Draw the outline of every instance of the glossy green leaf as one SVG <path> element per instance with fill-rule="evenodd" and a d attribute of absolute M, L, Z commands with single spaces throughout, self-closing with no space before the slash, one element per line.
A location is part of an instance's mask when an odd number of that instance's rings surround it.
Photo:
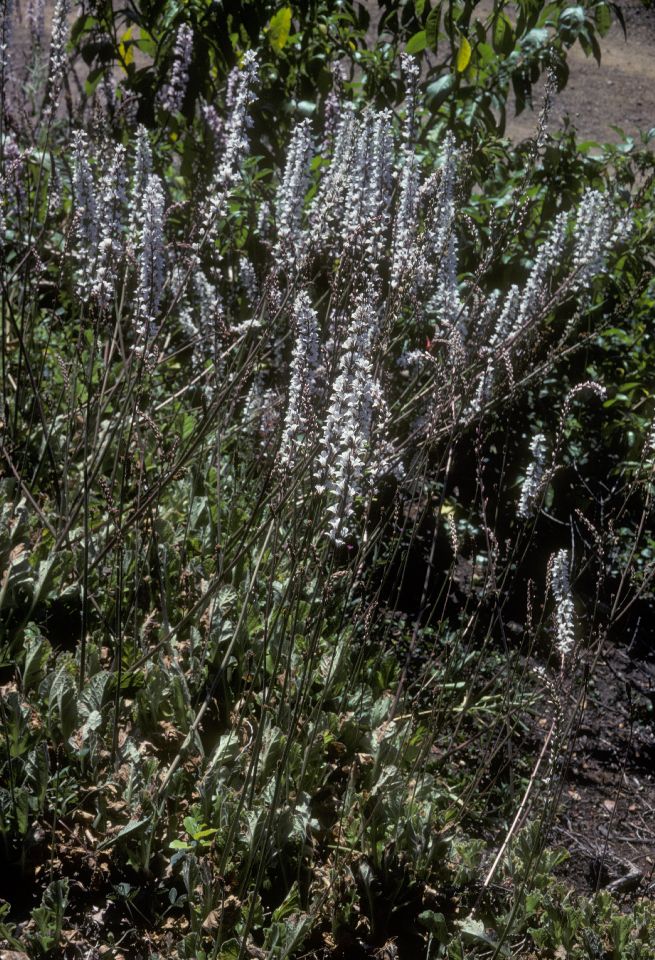
<path fill-rule="evenodd" d="M 585 25 L 585 11 L 583 7 L 577 5 L 566 8 L 561 14 L 558 23 L 558 30 L 560 35 L 565 43 L 570 45 L 578 39 Z"/>
<path fill-rule="evenodd" d="M 439 5 L 431 11 L 427 19 L 425 29 L 427 45 L 430 49 L 436 52 L 438 45 L 438 39 L 441 11 L 441 6 Z"/>
<path fill-rule="evenodd" d="M 514 47 L 515 41 L 514 33 L 511 23 L 505 14 L 501 10 L 494 21 L 492 40 L 493 47 L 496 53 L 504 55 L 509 54 Z"/>
<path fill-rule="evenodd" d="M 441 77 L 436 81 L 427 86 L 426 94 L 427 107 L 434 112 L 443 102 L 454 87 L 455 79 L 454 75 L 450 73 Z"/>
<path fill-rule="evenodd" d="M 427 38 L 426 31 L 422 30 L 414 34 L 407 43 L 405 49 L 407 54 L 416 54 L 421 52 L 427 47 Z"/>
<path fill-rule="evenodd" d="M 521 47 L 524 52 L 530 54 L 547 45 L 549 41 L 549 33 L 547 29 L 543 28 L 534 28 L 525 35 L 521 41 Z"/>

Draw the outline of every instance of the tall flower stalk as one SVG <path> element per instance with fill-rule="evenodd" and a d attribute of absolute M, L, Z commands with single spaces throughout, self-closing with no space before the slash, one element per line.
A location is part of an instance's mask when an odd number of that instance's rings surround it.
<path fill-rule="evenodd" d="M 573 651 L 575 640 L 574 609 L 570 583 L 570 558 L 569 553 L 566 549 L 562 549 L 552 556 L 549 565 L 549 573 L 550 587 L 555 603 L 555 645 L 563 667 Z"/>
<path fill-rule="evenodd" d="M 173 114 L 181 110 L 186 92 L 189 76 L 189 68 L 193 51 L 193 33 L 189 24 L 182 24 L 178 30 L 174 47 L 171 73 L 168 81 L 162 88 L 159 96 L 159 100 L 163 108 Z"/>
<path fill-rule="evenodd" d="M 295 342 L 290 367 L 289 391 L 279 453 L 280 462 L 292 466 L 309 445 L 314 424 L 312 401 L 317 391 L 317 374 L 320 354 L 317 315 L 306 292 L 300 292 L 296 298 L 293 310 L 292 321 L 295 332 Z"/>
<path fill-rule="evenodd" d="M 67 61 L 66 54 L 66 45 L 69 33 L 69 0 L 56 0 L 53 13 L 49 60 L 48 89 L 46 97 L 45 114 L 46 119 L 51 119 L 56 114 L 61 93 Z"/>
<path fill-rule="evenodd" d="M 310 121 L 304 121 L 295 128 L 290 141 L 283 177 L 277 192 L 276 203 L 277 242 L 275 249 L 275 255 L 288 271 L 300 265 L 307 243 L 307 235 L 302 223 L 305 196 L 309 185 L 310 163 L 313 156 L 313 144 Z"/>
<path fill-rule="evenodd" d="M 341 348 L 336 377 L 332 386 L 316 464 L 317 491 L 326 495 L 328 520 L 327 535 L 337 544 L 343 543 L 351 531 L 356 499 L 364 490 L 365 476 L 380 476 L 387 468 L 385 443 L 376 446 L 374 430 L 386 421 L 386 407 L 381 386 L 375 376 L 373 351 L 377 336 L 379 323 L 372 289 L 359 298 L 354 308 L 351 322 Z"/>
<path fill-rule="evenodd" d="M 543 487 L 544 476 L 546 471 L 545 463 L 547 447 L 546 436 L 540 432 L 534 435 L 530 445 L 532 460 L 527 469 L 522 487 L 518 505 L 518 515 L 522 518 L 527 518 L 533 514 Z"/>
<path fill-rule="evenodd" d="M 158 327 L 158 317 L 164 281 L 164 196 L 162 182 L 156 174 L 149 175 L 142 200 L 142 225 L 138 251 L 138 280 L 135 300 L 137 316 L 136 336 L 138 342 L 150 341 L 156 334 Z"/>

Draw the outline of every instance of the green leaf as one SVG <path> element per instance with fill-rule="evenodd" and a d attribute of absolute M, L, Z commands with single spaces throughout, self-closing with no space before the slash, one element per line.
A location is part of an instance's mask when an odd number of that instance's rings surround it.
<path fill-rule="evenodd" d="M 141 831 L 151 821 L 149 816 L 138 821 L 132 820 L 116 835 L 101 843 L 97 848 L 98 851 L 108 848 L 119 841 L 127 838 Z"/>
<path fill-rule="evenodd" d="M 196 420 L 192 415 L 185 415 L 183 419 L 181 434 L 182 441 L 186 441 L 194 434 L 197 425 Z"/>
<path fill-rule="evenodd" d="M 298 912 L 301 908 L 301 900 L 297 882 L 294 882 L 283 902 L 276 908 L 272 915 L 272 922 L 280 922 L 289 916 Z"/>
<path fill-rule="evenodd" d="M 187 850 L 191 849 L 191 845 L 188 843 L 178 839 L 174 839 L 169 845 L 170 848 L 176 850 Z"/>
<path fill-rule="evenodd" d="M 462 938 L 467 942 L 478 942 L 483 943 L 491 947 L 498 947 L 498 945 L 486 932 L 484 923 L 470 916 L 457 923 L 461 931 Z M 503 947 L 500 951 L 503 955 L 508 956 L 508 947 Z"/>
<path fill-rule="evenodd" d="M 102 725 L 102 715 L 99 711 L 93 710 L 89 714 L 80 731 L 83 737 L 86 738 L 90 732 L 98 730 Z"/>
<path fill-rule="evenodd" d="M 605 36 L 611 27 L 611 14 L 609 8 L 609 6 L 603 3 L 599 5 L 595 8 L 595 20 L 598 31 L 601 36 Z"/>
<path fill-rule="evenodd" d="M 241 955 L 241 946 L 239 941 L 233 938 L 224 943 L 218 956 L 217 960 L 237 960 Z"/>
<path fill-rule="evenodd" d="M 583 24 L 585 20 L 585 10 L 583 6 L 575 5 L 566 8 L 562 13 L 560 17 L 561 21 L 568 24 L 574 24 L 579 26 Z"/>
<path fill-rule="evenodd" d="M 492 38 L 493 48 L 497 54 L 507 55 L 513 50 L 515 43 L 515 38 L 511 23 L 505 14 L 501 10 L 498 14 L 494 22 Z"/>
<path fill-rule="evenodd" d="M 280 53 L 288 41 L 291 25 L 292 11 L 290 7 L 282 7 L 271 19 L 268 28 L 268 36 L 270 44 L 274 51 Z"/>
<path fill-rule="evenodd" d="M 549 34 L 547 29 L 543 28 L 534 28 L 525 35 L 521 41 L 521 47 L 524 52 L 528 54 L 532 53 L 545 46 L 549 40 Z"/>
<path fill-rule="evenodd" d="M 75 684 L 68 670 L 68 664 L 64 663 L 57 672 L 53 681 L 49 694 L 49 715 L 55 714 L 59 724 L 64 740 L 68 740 L 74 729 L 77 721 L 77 700 Z"/>
<path fill-rule="evenodd" d="M 579 36 L 585 24 L 585 9 L 581 6 L 577 5 L 575 6 L 567 7 L 560 15 L 558 26 L 558 30 L 563 40 L 566 44 L 571 45 Z"/>
<path fill-rule="evenodd" d="M 50 776 L 49 758 L 46 743 L 43 742 L 29 752 L 25 766 L 25 783 L 31 795 L 36 798 L 39 808 L 44 803 Z"/>
<path fill-rule="evenodd" d="M 461 73 L 465 71 L 468 66 L 471 59 L 472 49 L 467 37 L 462 37 L 460 46 L 457 54 L 456 67 L 457 72 Z"/>
<path fill-rule="evenodd" d="M 428 86 L 426 90 L 426 101 L 428 108 L 432 111 L 436 111 L 452 90 L 454 86 L 455 78 L 453 74 L 446 74 Z"/>
<path fill-rule="evenodd" d="M 150 57 L 155 58 L 157 48 L 157 44 L 147 30 L 141 27 L 139 39 L 135 42 L 141 52 Z"/>
<path fill-rule="evenodd" d="M 195 818 L 190 816 L 186 816 L 183 821 L 183 824 L 186 831 L 190 836 L 194 837 L 198 831 L 202 829 L 201 825 Z"/>
<path fill-rule="evenodd" d="M 127 73 L 127 67 L 134 61 L 134 53 L 132 45 L 132 27 L 129 27 L 122 36 L 118 48 L 119 55 L 122 69 Z"/>
<path fill-rule="evenodd" d="M 40 636 L 35 636 L 30 642 L 26 649 L 24 665 L 22 675 L 22 680 L 23 690 L 27 691 L 32 687 L 37 686 L 43 676 L 45 664 L 48 658 L 50 650 L 50 646 L 47 640 Z"/>
<path fill-rule="evenodd" d="M 601 50 L 596 35 L 593 31 L 585 31 L 586 37 L 590 47 L 590 51 L 593 55 L 599 67 L 601 63 Z M 579 38 L 581 44 L 584 36 L 582 32 Z"/>
<path fill-rule="evenodd" d="M 414 34 L 409 40 L 406 45 L 405 51 L 409 54 L 414 54 L 422 52 L 427 47 L 427 35 L 425 29 Z"/>
<path fill-rule="evenodd" d="M 40 562 L 34 588 L 34 592 L 31 607 L 32 611 L 45 599 L 50 587 L 53 577 L 53 573 L 56 561 L 56 557 L 52 557 L 48 559 Z"/>
<path fill-rule="evenodd" d="M 82 15 L 76 19 L 71 28 L 70 34 L 71 42 L 75 45 L 78 43 L 82 35 L 86 33 L 90 33 L 94 26 L 96 26 L 98 22 L 95 17 L 88 15 Z"/>
<path fill-rule="evenodd" d="M 213 836 L 218 832 L 217 828 L 205 828 L 195 833 L 193 838 L 196 840 L 200 840 L 209 836 Z"/>
<path fill-rule="evenodd" d="M 88 715 L 92 712 L 100 712 L 104 706 L 110 694 L 110 688 L 112 676 L 106 672 L 100 672 L 91 677 L 85 686 L 80 697 L 80 704 L 81 712 Z"/>
<path fill-rule="evenodd" d="M 29 797 L 27 791 L 21 787 L 16 787 L 13 792 L 13 809 L 17 830 L 20 836 L 24 837 L 27 834 L 29 825 Z"/>
<path fill-rule="evenodd" d="M 84 88 L 87 95 L 91 96 L 99 84 L 102 79 L 107 73 L 106 67 L 104 65 L 91 70 L 88 74 L 84 84 Z"/>
<path fill-rule="evenodd" d="M 448 930 L 444 915 L 430 910 L 424 910 L 418 917 L 419 923 L 427 929 L 431 935 L 436 937 L 443 942 L 447 942 L 448 938 Z"/>
<path fill-rule="evenodd" d="M 316 101 L 302 100 L 296 103 L 296 109 L 303 117 L 311 117 L 316 112 L 317 106 Z"/>
<path fill-rule="evenodd" d="M 435 9 L 431 11 L 426 21 L 425 30 L 427 46 L 436 53 L 438 45 L 438 37 L 441 12 L 441 5 L 439 4 Z"/>
<path fill-rule="evenodd" d="M 611 3 L 612 8 L 621 26 L 624 36 L 624 38 L 627 42 L 627 30 L 623 13 L 621 7 L 618 3 L 612 2 Z"/>
<path fill-rule="evenodd" d="M 425 6 L 425 0 L 414 0 L 414 6 L 416 17 L 420 18 L 423 14 Z"/>

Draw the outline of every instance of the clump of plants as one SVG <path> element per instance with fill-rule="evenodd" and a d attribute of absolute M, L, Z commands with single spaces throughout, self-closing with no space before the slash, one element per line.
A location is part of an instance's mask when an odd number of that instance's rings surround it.
<path fill-rule="evenodd" d="M 257 150 L 264 56 L 245 49 L 215 103 L 191 102 L 193 32 L 179 26 L 165 79 L 152 99 L 158 122 L 150 129 L 104 94 L 88 111 L 65 110 L 68 9 L 57 3 L 43 95 L 19 99 L 5 45 L 0 196 L 2 240 L 1 722 L 0 855 L 11 884 L 0 888 L 0 936 L 30 956 L 70 955 L 102 942 L 105 955 L 204 957 L 372 956 L 384 949 L 434 957 L 526 955 L 539 948 L 585 956 L 591 922 L 601 949 L 645 958 L 654 920 L 646 904 L 624 919 L 608 899 L 568 905 L 548 874 L 560 858 L 546 848 L 564 756 L 581 695 L 583 673 L 650 579 L 639 556 L 651 505 L 650 433 L 629 475 L 631 503 L 603 503 L 605 526 L 593 512 L 584 480 L 563 491 L 559 478 L 598 451 L 585 435 L 607 407 L 607 389 L 588 372 L 588 352 L 609 323 L 608 298 L 627 309 L 620 278 L 647 292 L 633 255 L 648 233 L 648 182 L 637 213 L 598 177 L 557 200 L 544 194 L 542 123 L 525 172 L 509 169 L 480 194 L 482 161 L 466 141 L 436 129 L 413 56 L 402 57 L 403 109 L 354 103 L 336 84 L 314 113 L 291 123 L 281 164 Z M 277 15 L 267 26 L 282 49 L 286 20 Z M 72 38 L 98 28 L 86 18 Z M 125 68 L 132 38 L 122 35 Z"/>

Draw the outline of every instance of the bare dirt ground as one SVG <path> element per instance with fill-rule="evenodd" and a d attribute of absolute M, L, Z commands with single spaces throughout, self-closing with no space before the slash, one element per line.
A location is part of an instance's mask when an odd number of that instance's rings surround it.
<path fill-rule="evenodd" d="M 629 898 L 652 895 L 655 891 L 655 728 L 653 713 L 655 702 L 655 650 L 651 638 L 636 633 L 629 644 L 610 643 L 590 676 L 581 716 L 566 767 L 558 820 L 551 833 L 551 842 L 568 850 L 570 856 L 560 873 L 584 894 L 606 887 L 619 896 Z"/>

